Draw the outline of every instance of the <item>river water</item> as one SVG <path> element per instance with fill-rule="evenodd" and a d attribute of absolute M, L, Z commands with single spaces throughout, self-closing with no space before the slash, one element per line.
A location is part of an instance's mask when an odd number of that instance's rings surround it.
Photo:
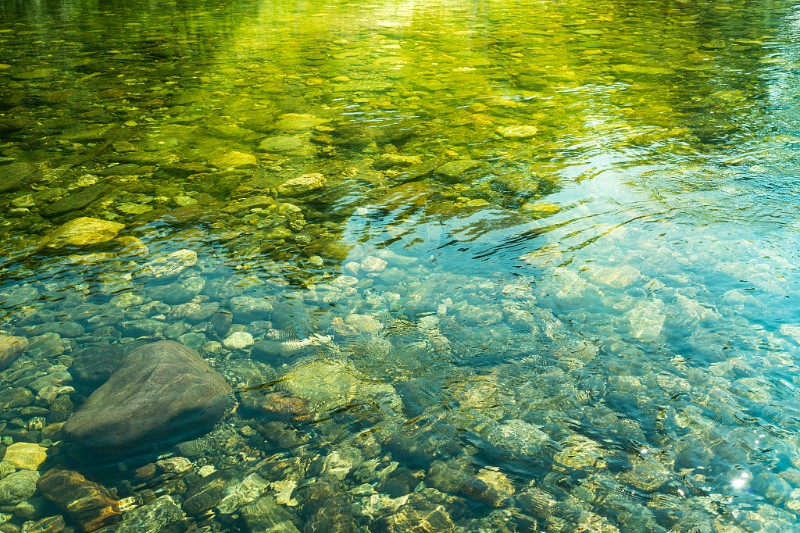
<path fill-rule="evenodd" d="M 159 1 L 118 4 L 84 0 L 24 2 L 0 1 L 0 336 L 26 345 L 1 374 L 2 444 L 32 442 L 48 459 L 31 467 L 6 459 L 0 486 L 19 470 L 69 469 L 112 490 L 123 503 L 108 531 L 788 531 L 800 528 L 800 398 L 797 360 L 800 355 L 800 4 L 789 0 L 701 2 L 517 1 L 347 2 Z M 227 414 L 201 438 L 153 449 L 148 457 L 119 450 L 113 459 L 79 456 L 60 427 L 113 370 L 118 352 L 159 340 L 174 340 L 194 349 L 233 387 Z M 82 518 L 36 489 L 15 497 L 0 489 L 0 529 L 10 532 L 65 519 L 67 527 L 80 527 Z M 80 216 L 116 224 L 83 242 L 53 236 Z"/>

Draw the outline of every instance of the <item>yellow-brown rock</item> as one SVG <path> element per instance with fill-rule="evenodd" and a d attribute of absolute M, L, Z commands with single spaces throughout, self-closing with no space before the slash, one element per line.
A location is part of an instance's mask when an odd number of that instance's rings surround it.
<path fill-rule="evenodd" d="M 14 336 L 0 335 L 0 370 L 3 370 L 9 367 L 24 351 L 28 345 L 28 340 L 22 337 Z"/>
<path fill-rule="evenodd" d="M 88 217 L 79 217 L 64 224 L 42 239 L 39 246 L 40 249 L 57 249 L 67 247 L 80 247 L 103 243 L 114 239 L 125 226 L 120 223 Z"/>
<path fill-rule="evenodd" d="M 45 474 L 37 481 L 37 487 L 40 492 L 62 510 L 71 519 L 79 524 L 84 532 L 90 532 L 103 528 L 119 521 L 122 515 L 117 500 L 108 489 L 87 479 L 77 472 L 59 469 L 52 469 Z"/>
<path fill-rule="evenodd" d="M 36 471 L 39 467 L 47 458 L 47 449 L 34 443 L 20 442 L 10 445 L 6 450 L 4 460 L 21 469 Z"/>

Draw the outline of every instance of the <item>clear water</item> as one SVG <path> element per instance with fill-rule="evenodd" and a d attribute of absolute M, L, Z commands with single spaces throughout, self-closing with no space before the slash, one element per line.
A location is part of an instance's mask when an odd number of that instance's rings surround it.
<path fill-rule="evenodd" d="M 800 528 L 800 470 L 798 409 L 800 197 L 800 5 L 795 2 L 477 2 L 220 2 L 111 4 L 96 2 L 0 2 L 0 170 L 24 162 L 33 177 L 0 197 L 0 331 L 29 340 L 27 351 L 2 374 L 5 388 L 40 394 L 26 405 L 3 406 L 2 442 L 33 441 L 48 449 L 48 464 L 81 470 L 130 501 L 123 523 L 164 530 L 263 531 L 258 502 L 273 497 L 286 531 L 409 530 L 412 524 L 432 530 L 495 531 L 774 531 Z M 132 474 L 141 457 L 118 457 L 116 474 L 96 474 L 70 459 L 57 427 L 90 391 L 73 370 L 74 356 L 89 345 L 123 345 L 171 338 L 193 347 L 232 384 L 237 407 L 201 440 L 160 452 L 189 458 L 191 473 L 141 480 Z M 202 513 L 165 520 L 137 515 L 162 494 L 181 505 L 203 481 L 202 468 L 230 472 L 228 491 L 255 472 L 264 483 L 256 490 Z M 125 224 L 117 239 L 95 246 L 41 248 L 43 237 L 81 215 Z M 173 279 L 141 275 L 142 265 L 178 250 L 192 250 L 199 259 Z M 309 411 L 294 417 L 252 407 L 276 390 Z M 8 528 L 61 512 L 33 497 L 34 515 L 2 508 Z M 232 312 L 233 323 L 222 331 L 209 316 L 186 316 L 186 302 Z M 284 183 L 314 172 L 325 176 L 324 187 L 295 195 Z M 44 400 L 31 376 L 64 386 L 53 401 Z M 256 347 L 232 348 L 223 341 L 236 331 L 252 334 Z M 271 304 L 271 313 L 243 309 L 244 297 Z"/>

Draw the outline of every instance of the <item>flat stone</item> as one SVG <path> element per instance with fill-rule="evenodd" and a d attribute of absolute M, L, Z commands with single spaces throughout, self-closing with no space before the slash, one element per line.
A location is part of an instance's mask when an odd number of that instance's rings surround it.
<path fill-rule="evenodd" d="M 278 193 L 283 196 L 293 196 L 305 194 L 323 188 L 326 182 L 325 177 L 319 173 L 310 173 L 289 180 L 278 187 Z"/>
<path fill-rule="evenodd" d="M 59 533 L 64 530 L 66 526 L 64 519 L 61 515 L 56 515 L 48 517 L 35 521 L 27 522 L 23 525 L 23 533 Z"/>
<path fill-rule="evenodd" d="M 230 349 L 244 349 L 254 346 L 254 341 L 253 337 L 250 333 L 244 332 L 236 332 L 224 339 L 223 344 L 226 347 Z"/>
<path fill-rule="evenodd" d="M 258 161 L 255 155 L 237 151 L 232 151 L 215 158 L 210 161 L 210 164 L 219 168 L 246 168 L 255 167 L 258 165 Z"/>
<path fill-rule="evenodd" d="M 310 114 L 289 113 L 279 116 L 275 125 L 276 129 L 283 130 L 301 130 L 314 128 L 314 127 L 328 122 L 330 120 Z"/>
<path fill-rule="evenodd" d="M 109 190 L 109 186 L 105 184 L 96 184 L 72 193 L 57 201 L 40 209 L 40 213 L 46 217 L 53 217 L 84 208 L 99 198 Z"/>
<path fill-rule="evenodd" d="M 185 270 L 193 266 L 197 263 L 198 257 L 195 251 L 187 249 L 182 249 L 167 254 L 152 260 L 144 264 L 137 272 L 137 276 L 148 277 L 152 277 L 158 279 L 166 279 L 176 277 Z"/>
<path fill-rule="evenodd" d="M 28 470 L 21 470 L 7 476 L 0 481 L 0 505 L 16 505 L 32 497 L 36 491 L 37 487 L 36 483 L 40 476 L 39 472 Z"/>
<path fill-rule="evenodd" d="M 483 163 L 480 161 L 472 160 L 466 159 L 468 160 L 457 160 L 446 163 L 436 169 L 436 173 L 441 176 L 452 179 L 458 178 L 470 170 L 480 167 Z"/>
<path fill-rule="evenodd" d="M 47 458 L 47 449 L 34 443 L 20 442 L 11 445 L 6 449 L 6 453 L 3 460 L 12 464 L 19 469 L 36 471 L 39 467 Z"/>
<path fill-rule="evenodd" d="M 265 195 L 258 195 L 249 197 L 230 202 L 222 211 L 226 213 L 233 214 L 243 211 L 248 210 L 267 207 L 275 203 L 272 197 Z"/>
<path fill-rule="evenodd" d="M 538 130 L 535 126 L 529 125 L 511 125 L 509 126 L 501 126 L 496 129 L 496 132 L 504 138 L 521 139 L 531 138 L 537 134 Z"/>
<path fill-rule="evenodd" d="M 557 204 L 545 202 L 527 202 L 521 206 L 521 210 L 540 216 L 547 216 L 558 213 L 561 209 L 561 206 Z"/>
<path fill-rule="evenodd" d="M 614 288 L 624 288 L 629 286 L 639 279 L 641 274 L 639 270 L 629 265 L 623 265 L 618 267 L 599 267 L 592 269 L 591 274 L 592 279 L 598 282 Z"/>
<path fill-rule="evenodd" d="M 11 366 L 16 359 L 24 352 L 28 345 L 27 339 L 19 336 L 12 336 L 0 335 L 0 370 L 3 370 Z"/>
<path fill-rule="evenodd" d="M 373 164 L 373 168 L 377 170 L 385 170 L 400 167 L 408 167 L 422 163 L 422 158 L 419 156 L 412 156 L 389 153 L 383 154 L 376 159 Z"/>
<path fill-rule="evenodd" d="M 120 223 L 87 217 L 79 217 L 62 225 L 40 241 L 39 249 L 56 249 L 73 246 L 78 247 L 103 243 L 113 240 L 125 226 Z"/>
<path fill-rule="evenodd" d="M 19 162 L 13 162 L 5 165 L 0 165 L 0 193 L 10 192 L 21 188 L 29 183 L 34 179 L 37 169 L 35 165 L 29 163 Z"/>
<path fill-rule="evenodd" d="M 268 152 L 286 153 L 287 152 L 302 152 L 306 147 L 306 143 L 302 140 L 296 137 L 288 136 L 277 136 L 264 139 L 259 145 L 259 149 Z"/>
<path fill-rule="evenodd" d="M 83 448 L 94 449 L 110 454 L 119 453 L 129 454 L 132 448 L 159 446 L 167 442 L 179 442 L 202 434 L 217 422 L 226 409 L 231 388 L 222 376 L 214 371 L 195 350 L 172 341 L 162 341 L 141 346 L 128 353 L 108 381 L 95 391 L 64 425 L 63 430 L 68 440 Z"/>
<path fill-rule="evenodd" d="M 372 273 L 376 273 L 381 272 L 385 269 L 387 265 L 386 261 L 378 257 L 373 256 L 369 256 L 364 258 L 360 264 L 360 268 L 368 272 Z"/>

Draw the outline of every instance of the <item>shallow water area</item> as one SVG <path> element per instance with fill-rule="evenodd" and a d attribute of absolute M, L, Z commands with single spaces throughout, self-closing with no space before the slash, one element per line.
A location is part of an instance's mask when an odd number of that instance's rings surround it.
<path fill-rule="evenodd" d="M 800 172 L 800 5 L 792 1 L 702 4 L 641 2 L 379 2 L 152 2 L 121 6 L 78 2 L 0 3 L 0 433 L 0 531 L 213 531 L 790 531 L 800 525 L 800 463 L 798 431 Z M 75 512 L 76 501 L 91 502 L 88 512 Z"/>

